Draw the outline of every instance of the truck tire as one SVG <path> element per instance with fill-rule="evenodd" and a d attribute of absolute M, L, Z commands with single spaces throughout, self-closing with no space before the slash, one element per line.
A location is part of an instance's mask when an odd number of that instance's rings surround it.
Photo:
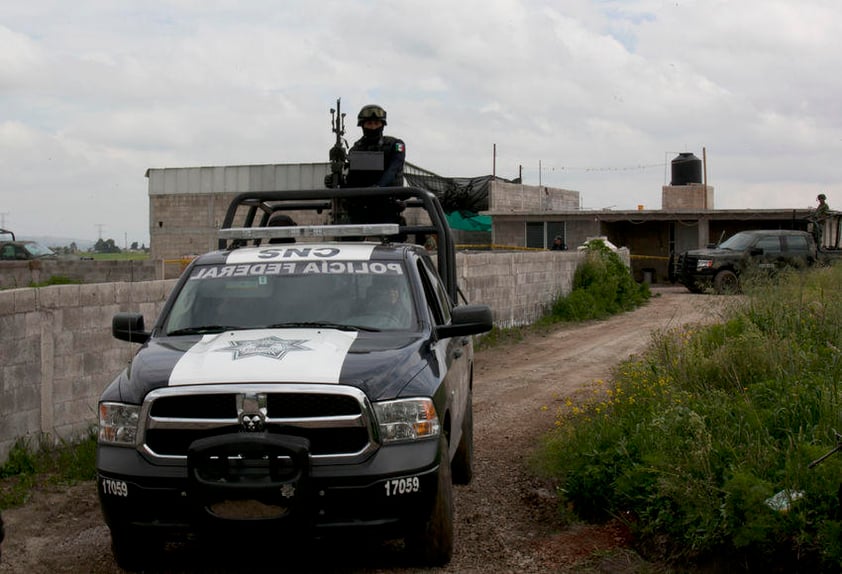
<path fill-rule="evenodd" d="M 151 564 L 159 557 L 163 549 L 163 542 L 160 538 L 151 535 L 138 528 L 129 526 L 111 526 L 111 547 L 114 558 L 119 567 L 129 572 L 143 570 Z"/>
<path fill-rule="evenodd" d="M 717 294 L 736 294 L 739 290 L 739 281 L 737 275 L 733 272 L 729 270 L 723 270 L 718 272 L 714 279 L 714 287 Z"/>
<path fill-rule="evenodd" d="M 412 557 L 416 559 L 424 565 L 433 567 L 446 565 L 452 558 L 454 540 L 453 513 L 453 498 L 451 469 L 448 453 L 448 446 L 446 440 L 443 435 L 440 441 L 440 447 L 441 457 L 438 474 L 437 489 L 434 502 L 429 515 L 421 525 L 414 526 L 406 538 L 407 548 Z"/>
<path fill-rule="evenodd" d="M 472 391 L 468 397 L 466 409 L 463 421 L 461 438 L 452 462 L 452 479 L 454 484 L 466 485 L 471 482 L 473 474 L 473 454 L 474 450 L 473 437 Z"/>

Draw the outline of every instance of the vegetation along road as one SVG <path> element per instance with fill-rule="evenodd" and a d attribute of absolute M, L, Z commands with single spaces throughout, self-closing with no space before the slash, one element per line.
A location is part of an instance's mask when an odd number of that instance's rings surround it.
<path fill-rule="evenodd" d="M 456 550 L 451 564 L 437 572 L 583 572 L 592 569 L 603 572 L 653 571 L 627 547 L 628 541 L 621 525 L 560 524 L 551 487 L 532 476 L 527 467 L 529 452 L 537 445 L 541 435 L 553 427 L 558 407 L 589 393 L 600 380 L 609 379 L 614 365 L 647 347 L 652 332 L 685 324 L 714 321 L 727 298 L 688 293 L 683 287 L 653 287 L 653 299 L 640 309 L 605 320 L 555 327 L 543 334 L 531 333 L 521 341 L 477 351 L 474 399 L 475 437 L 475 478 L 470 485 L 456 487 Z M 40 488 L 25 506 L 4 511 L 7 528 L 0 573 L 107 573 L 120 572 L 109 551 L 109 533 L 101 517 L 93 481 L 72 486 Z M 169 546 L 161 561 L 160 572 L 237 572 L 258 569 L 274 572 L 418 572 L 404 560 L 398 543 L 387 544 L 355 540 L 289 547 L 280 543 L 208 548 L 189 542 Z"/>

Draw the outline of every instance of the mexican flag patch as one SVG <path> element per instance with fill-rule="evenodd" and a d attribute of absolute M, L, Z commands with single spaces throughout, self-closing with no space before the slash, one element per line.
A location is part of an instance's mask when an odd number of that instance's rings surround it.
<path fill-rule="evenodd" d="M 398 141 L 395 145 L 395 151 L 402 153 L 406 152 L 405 151 L 405 147 L 404 143 Z"/>

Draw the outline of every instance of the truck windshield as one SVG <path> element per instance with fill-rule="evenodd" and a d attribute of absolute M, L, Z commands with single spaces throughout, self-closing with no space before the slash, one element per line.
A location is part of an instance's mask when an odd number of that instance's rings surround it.
<path fill-rule="evenodd" d="M 28 242 L 23 244 L 23 247 L 30 256 L 31 258 L 36 259 L 36 258 L 53 257 L 56 255 L 51 249 L 45 246 L 35 242 Z"/>
<path fill-rule="evenodd" d="M 718 248 L 738 251 L 742 251 L 749 247 L 755 239 L 755 235 L 747 233 L 741 232 L 736 234 L 720 244 Z"/>
<path fill-rule="evenodd" d="M 230 329 L 301 327 L 347 328 L 373 331 L 414 329 L 416 323 L 412 292 L 402 263 L 395 261 L 332 261 L 324 262 L 257 263 L 195 266 L 178 294 L 165 321 L 164 330 L 169 335 L 217 332 Z"/>

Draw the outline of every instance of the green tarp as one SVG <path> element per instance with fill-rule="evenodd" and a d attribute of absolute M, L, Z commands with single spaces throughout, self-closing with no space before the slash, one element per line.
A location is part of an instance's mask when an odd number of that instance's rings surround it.
<path fill-rule="evenodd" d="M 467 231 L 491 231 L 492 225 L 492 220 L 491 216 L 484 215 L 480 215 L 465 211 L 455 211 L 446 215 L 449 226 L 453 229 Z"/>

